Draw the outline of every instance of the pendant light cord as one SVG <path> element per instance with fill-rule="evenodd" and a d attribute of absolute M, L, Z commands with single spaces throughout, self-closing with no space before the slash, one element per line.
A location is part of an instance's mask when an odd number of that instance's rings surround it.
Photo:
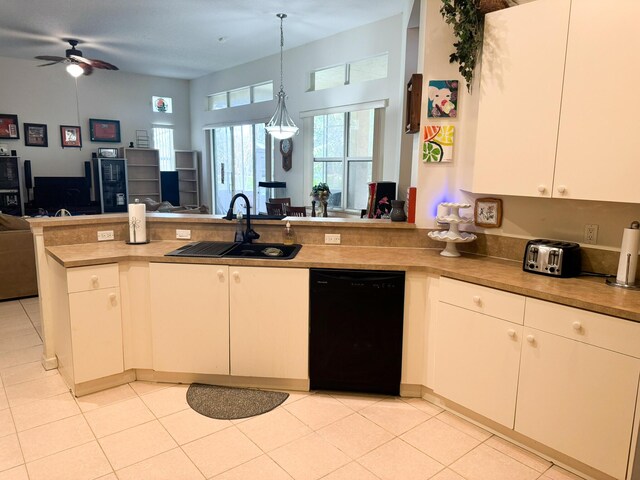
<path fill-rule="evenodd" d="M 283 50 L 284 44 L 283 21 L 285 17 L 286 19 L 286 14 L 281 13 L 276 15 L 280 18 L 281 23 L 280 28 L 280 41 L 281 39 L 280 46 L 280 91 L 284 91 L 283 82 Z"/>

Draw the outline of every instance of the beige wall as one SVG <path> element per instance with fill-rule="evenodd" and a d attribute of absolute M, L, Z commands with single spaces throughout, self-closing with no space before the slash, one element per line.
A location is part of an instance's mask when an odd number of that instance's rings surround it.
<path fill-rule="evenodd" d="M 425 88 L 429 79 L 460 79 L 461 87 L 459 94 L 459 118 L 450 121 L 436 120 L 432 123 L 456 125 L 454 162 L 450 164 L 423 164 L 421 160 L 421 141 L 416 137 L 414 141 L 414 160 L 417 164 L 417 183 L 418 191 L 417 222 L 420 226 L 433 228 L 437 204 L 442 201 L 472 202 L 477 196 L 460 190 L 469 185 L 474 154 L 478 102 L 477 87 L 472 95 L 468 94 L 458 73 L 456 64 L 449 64 L 448 59 L 455 41 L 451 28 L 445 24 L 439 12 L 441 2 L 437 0 L 422 0 L 421 15 L 419 69 L 424 75 Z M 598 245 L 610 249 L 616 249 L 620 246 L 623 228 L 628 227 L 632 220 L 640 219 L 640 205 L 634 204 L 503 196 L 504 213 L 502 229 L 476 229 L 492 234 L 534 238 L 539 237 L 581 242 L 585 224 L 599 224 Z M 426 122 L 427 97 L 423 93 L 422 122 Z M 532 23 L 532 40 L 539 31 Z M 602 168 L 612 168 L 611 164 L 603 163 Z M 478 70 L 475 78 L 479 78 Z"/>

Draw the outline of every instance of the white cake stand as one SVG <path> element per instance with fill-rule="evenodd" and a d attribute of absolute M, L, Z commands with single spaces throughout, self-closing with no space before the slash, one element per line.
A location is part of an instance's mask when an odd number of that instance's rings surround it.
<path fill-rule="evenodd" d="M 457 243 L 467 243 L 476 240 L 477 236 L 471 233 L 459 231 L 459 224 L 468 224 L 473 223 L 473 218 L 459 216 L 459 209 L 464 208 L 470 208 L 471 204 L 444 202 L 439 205 L 449 209 L 449 213 L 445 215 L 436 217 L 437 223 L 449 223 L 449 230 L 441 230 L 428 232 L 428 236 L 432 239 L 439 241 L 446 242 L 446 246 L 441 255 L 449 257 L 459 257 L 460 255 L 456 246 Z"/>

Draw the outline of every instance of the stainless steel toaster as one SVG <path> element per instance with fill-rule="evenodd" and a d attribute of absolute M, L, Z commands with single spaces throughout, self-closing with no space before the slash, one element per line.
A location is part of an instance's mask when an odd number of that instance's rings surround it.
<path fill-rule="evenodd" d="M 581 271 L 581 261 L 580 246 L 576 243 L 542 239 L 535 239 L 528 242 L 525 250 L 523 262 L 523 270 L 529 272 L 558 277 L 571 277 L 579 275 Z"/>

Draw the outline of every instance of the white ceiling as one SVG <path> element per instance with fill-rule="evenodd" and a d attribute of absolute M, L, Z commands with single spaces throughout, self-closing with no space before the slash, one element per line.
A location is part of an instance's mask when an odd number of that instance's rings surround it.
<path fill-rule="evenodd" d="M 289 14 L 284 23 L 285 49 L 294 47 L 400 13 L 406 5 L 406 0 L 83 0 L 0 0 L 0 56 L 31 59 L 37 55 L 63 55 L 68 45 L 61 39 L 76 38 L 81 42 L 78 47 L 85 57 L 103 60 L 118 66 L 123 71 L 168 77 L 191 79 L 279 52 L 279 20 L 274 14 L 281 12 Z M 34 60 L 34 66 L 42 62 Z"/>

